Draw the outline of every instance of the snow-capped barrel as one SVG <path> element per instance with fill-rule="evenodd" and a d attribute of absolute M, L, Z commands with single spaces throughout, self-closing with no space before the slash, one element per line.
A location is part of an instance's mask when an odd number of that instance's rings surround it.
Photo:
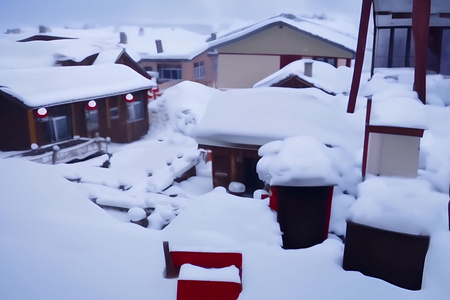
<path fill-rule="evenodd" d="M 260 179 L 271 185 L 272 190 L 271 201 L 271 207 L 278 210 L 277 218 L 282 232 L 283 248 L 288 249 L 306 248 L 323 242 L 328 237 L 328 232 L 333 191 L 339 177 L 339 174 L 333 162 L 333 153 L 336 149 L 327 146 L 310 137 L 303 136 L 288 138 L 282 141 L 276 141 L 266 144 L 259 149 L 259 155 L 263 157 L 258 162 L 257 169 Z"/>
<path fill-rule="evenodd" d="M 425 260 L 430 241 L 430 236 L 435 232 L 447 230 L 447 214 L 448 198 L 446 194 L 435 191 L 429 182 L 417 179 L 386 177 L 372 177 L 358 185 L 358 198 L 349 211 L 347 222 L 347 228 L 343 262 L 343 266 L 345 270 L 359 271 L 368 276 L 379 278 L 398 286 L 412 290 L 420 290 L 422 285 L 422 279 Z"/>

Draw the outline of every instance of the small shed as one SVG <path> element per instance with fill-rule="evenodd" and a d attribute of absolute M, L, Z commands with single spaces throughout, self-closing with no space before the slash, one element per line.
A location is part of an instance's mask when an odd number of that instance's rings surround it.
<path fill-rule="evenodd" d="M 346 66 L 342 66 L 336 67 L 328 63 L 309 59 L 302 59 L 290 63 L 278 71 L 255 83 L 254 87 L 275 87 L 298 88 L 305 88 L 314 87 L 332 95 L 341 94 L 345 94 L 349 92 L 352 73 L 350 68 Z"/>
<path fill-rule="evenodd" d="M 192 133 L 200 147 L 212 150 L 212 174 L 214 185 L 227 187 L 231 182 L 236 181 L 244 183 L 247 187 L 246 194 L 251 195 L 255 189 L 261 188 L 264 184 L 258 177 L 256 170 L 256 165 L 259 159 L 258 150 L 263 145 L 272 141 L 284 139 L 291 136 L 305 135 L 314 137 L 324 144 L 337 146 L 348 140 L 348 135 L 353 135 L 359 137 L 361 133 L 357 127 L 352 125 L 352 121 L 343 109 L 339 108 L 339 104 L 334 97 L 316 89 L 299 89 L 271 88 L 267 88 L 226 90 L 215 93 L 209 101 L 203 117 L 197 125 Z M 317 123 L 318 118 L 323 121 Z"/>

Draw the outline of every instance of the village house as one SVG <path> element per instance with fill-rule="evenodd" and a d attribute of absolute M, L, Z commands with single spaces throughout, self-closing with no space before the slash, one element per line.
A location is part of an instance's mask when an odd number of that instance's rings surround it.
<path fill-rule="evenodd" d="M 325 23 L 320 20 L 307 19 L 288 14 L 280 15 L 222 35 L 218 35 L 216 40 L 210 42 L 210 50 L 214 50 L 218 54 L 217 71 L 217 88 L 246 88 L 251 87 L 257 82 L 294 61 L 301 59 L 310 59 L 327 62 L 336 67 L 341 66 L 350 66 L 354 53 L 355 40 L 346 34 L 333 30 Z"/>
<path fill-rule="evenodd" d="M 120 44 L 130 52 L 137 53 L 139 56 L 138 63 L 142 67 L 158 81 L 159 87 L 163 90 L 184 80 L 192 81 L 203 84 L 214 88 L 216 79 L 215 70 L 216 54 L 208 52 L 208 36 L 180 28 L 155 28 L 132 26 L 124 26 L 120 28 Z"/>
<path fill-rule="evenodd" d="M 156 86 L 154 82 L 140 75 L 127 66 L 116 64 L 102 64 L 91 66 L 85 66 L 9 69 L 0 69 L 0 150 L 22 150 L 29 149 L 32 144 L 39 146 L 69 140 L 76 136 L 92 138 L 98 135 L 111 138 L 113 142 L 130 142 L 138 139 L 148 132 L 149 124 L 149 117 L 147 107 L 147 91 Z"/>
<path fill-rule="evenodd" d="M 286 14 L 282 14 L 238 29 L 219 32 L 207 36 L 176 28 L 122 28 L 126 37 L 126 47 L 138 53 L 141 57 L 139 64 L 150 72 L 156 72 L 161 89 L 169 87 L 183 80 L 194 81 L 211 87 L 222 88 L 248 88 L 253 86 L 256 82 L 286 66 L 293 61 L 307 58 L 328 63 L 336 67 L 343 66 L 349 66 L 354 56 L 354 49 L 355 39 L 344 33 L 330 29 L 328 24 L 319 20 L 311 20 Z"/>

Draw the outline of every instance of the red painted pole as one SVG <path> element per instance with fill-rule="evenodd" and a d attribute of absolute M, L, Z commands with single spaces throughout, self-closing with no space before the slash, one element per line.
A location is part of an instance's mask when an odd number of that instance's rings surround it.
<path fill-rule="evenodd" d="M 367 35 L 370 16 L 370 12 L 372 3 L 372 0 L 363 0 L 362 4 L 360 22 L 358 38 L 356 53 L 355 63 L 352 82 L 347 110 L 348 113 L 353 113 L 355 109 L 356 104 L 356 100 L 359 88 L 362 70 L 366 45 Z"/>
<path fill-rule="evenodd" d="M 431 4 L 431 0 L 414 0 L 413 4 L 412 23 L 412 27 L 414 42 L 414 48 L 415 54 L 414 61 L 415 65 L 414 82 L 414 89 L 418 94 L 419 99 L 426 105 L 426 83 L 427 61 L 428 40 Z"/>

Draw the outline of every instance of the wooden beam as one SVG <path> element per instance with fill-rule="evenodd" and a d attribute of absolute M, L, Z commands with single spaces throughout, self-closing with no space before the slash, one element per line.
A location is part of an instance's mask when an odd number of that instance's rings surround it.
<path fill-rule="evenodd" d="M 37 145 L 37 140 L 36 127 L 34 115 L 33 110 L 27 110 L 28 124 L 29 130 L 30 142 L 31 144 L 36 143 Z"/>
<path fill-rule="evenodd" d="M 414 89 L 418 94 L 419 99 L 426 105 L 426 83 L 427 61 L 428 40 L 430 16 L 431 4 L 431 0 L 414 0 L 413 5 L 413 12 L 412 27 L 414 42 L 415 57 L 414 58 L 415 67 L 414 78 Z"/>
<path fill-rule="evenodd" d="M 352 82 L 347 110 L 348 113 L 353 113 L 355 109 L 357 96 L 359 88 L 361 77 L 362 67 L 363 67 L 365 51 L 370 14 L 372 4 L 372 0 L 363 0 L 362 4 L 360 22 L 358 38 L 356 53 L 355 63 Z"/>

